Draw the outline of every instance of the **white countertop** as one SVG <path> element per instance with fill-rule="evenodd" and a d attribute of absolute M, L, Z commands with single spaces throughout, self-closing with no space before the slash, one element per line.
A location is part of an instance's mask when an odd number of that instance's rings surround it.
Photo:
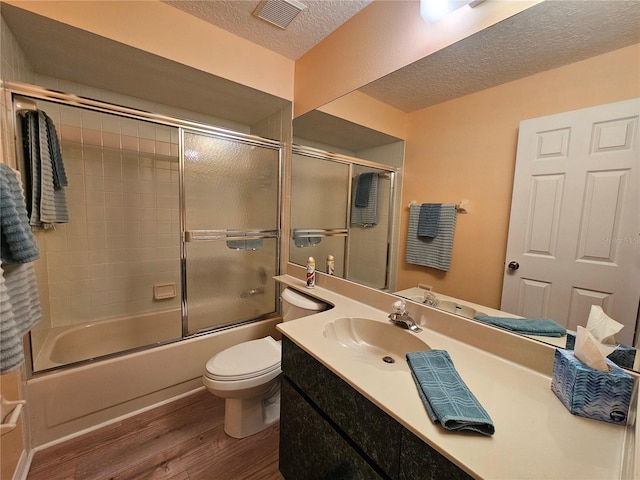
<path fill-rule="evenodd" d="M 448 351 L 459 374 L 492 418 L 496 430 L 492 438 L 472 433 L 450 432 L 433 423 L 427 414 L 407 365 L 390 369 L 381 361 L 379 366 L 365 365 L 353 360 L 347 348 L 327 339 L 323 334 L 326 323 L 341 317 L 363 317 L 388 323 L 387 313 L 320 287 L 307 291 L 302 280 L 287 275 L 276 278 L 279 282 L 296 288 L 334 305 L 333 309 L 314 315 L 278 325 L 278 330 L 322 363 L 401 424 L 476 478 L 513 480 L 520 479 L 568 479 L 591 480 L 620 478 L 625 427 L 572 415 L 550 389 L 551 377 L 532 370 L 424 327 L 423 332 L 417 334 L 433 349 L 443 349 Z M 433 316 L 443 316 L 443 321 L 455 322 L 455 315 L 433 310 Z"/>

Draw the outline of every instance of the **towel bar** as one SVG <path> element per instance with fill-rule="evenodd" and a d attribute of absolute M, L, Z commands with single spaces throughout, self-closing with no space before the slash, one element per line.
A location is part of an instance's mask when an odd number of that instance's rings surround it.
<path fill-rule="evenodd" d="M 468 208 L 469 200 L 464 199 L 455 205 L 457 213 L 465 214 L 468 213 Z M 412 206 L 418 205 L 420 204 L 416 201 L 414 200 L 409 203 L 408 208 Z"/>
<path fill-rule="evenodd" d="M 9 401 L 0 395 L 0 419 L 4 422 L 6 418 L 6 423 L 2 423 L 0 426 L 0 436 L 7 434 L 15 428 L 23 406 L 26 404 L 26 400 Z"/>

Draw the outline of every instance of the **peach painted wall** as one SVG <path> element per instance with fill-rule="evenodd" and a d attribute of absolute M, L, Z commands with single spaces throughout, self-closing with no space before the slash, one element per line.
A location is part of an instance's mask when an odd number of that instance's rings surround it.
<path fill-rule="evenodd" d="M 319 111 L 347 120 L 402 139 L 406 139 L 407 114 L 402 111 L 358 91 L 354 91 L 329 103 L 318 108 Z"/>
<path fill-rule="evenodd" d="M 415 0 L 375 0 L 295 62 L 295 85 L 294 118 L 359 88 L 379 78 L 533 6 L 542 0 L 495 1 L 483 3 L 473 10 L 466 6 L 433 25 L 429 25 L 420 18 L 419 2 Z"/>
<path fill-rule="evenodd" d="M 398 277 L 398 290 L 424 283 L 432 285 L 435 291 L 496 308 L 500 305 L 518 130 L 521 120 L 619 101 L 640 96 L 640 44 L 632 46 L 440 104 L 409 114 L 401 217 Z M 404 261 L 409 201 L 455 203 L 469 198 L 469 214 L 458 216 L 450 271 L 446 272 L 408 264 Z"/>
<path fill-rule="evenodd" d="M 294 61 L 273 52 L 167 5 L 158 0 L 100 1 L 26 1 L 2 0 L 23 9 L 189 66 L 274 95 L 287 100 L 293 100 Z"/>

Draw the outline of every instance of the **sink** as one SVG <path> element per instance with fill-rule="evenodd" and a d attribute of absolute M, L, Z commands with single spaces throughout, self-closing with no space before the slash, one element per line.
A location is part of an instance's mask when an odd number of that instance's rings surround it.
<path fill-rule="evenodd" d="M 421 351 L 430 349 L 429 345 L 415 334 L 393 324 L 365 318 L 349 317 L 343 317 L 330 322 L 324 327 L 324 337 L 344 348 L 347 353 L 355 360 L 388 370 L 407 370 L 408 368 L 405 357 L 406 352 Z"/>
<path fill-rule="evenodd" d="M 473 308 L 469 306 L 455 302 L 446 300 L 439 300 L 438 303 L 437 308 L 447 312 L 456 314 L 462 316 L 466 318 L 472 319 L 478 314 L 482 315 L 483 313 L 477 311 Z"/>

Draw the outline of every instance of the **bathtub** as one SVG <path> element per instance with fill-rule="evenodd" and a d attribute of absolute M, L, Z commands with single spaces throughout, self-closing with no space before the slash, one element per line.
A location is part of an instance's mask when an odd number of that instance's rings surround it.
<path fill-rule="evenodd" d="M 52 329 L 47 336 L 39 353 L 35 355 L 34 368 L 36 372 L 64 365 L 154 344 L 181 337 L 182 332 L 181 321 L 181 313 L 179 309 L 172 309 L 141 314 L 133 316 L 126 316 L 79 325 Z"/>
<path fill-rule="evenodd" d="M 31 429 L 31 445 L 37 448 L 52 445 L 107 424 L 119 421 L 141 411 L 202 388 L 202 375 L 207 361 L 215 354 L 238 343 L 270 335 L 277 339 L 281 338 L 275 327 L 282 319 L 278 315 L 267 319 L 201 335 L 147 349 L 138 350 L 69 368 L 42 373 L 27 380 Z M 70 329 L 69 337 L 85 334 L 71 333 L 72 330 L 83 331 L 83 326 Z M 59 347 L 67 340 L 61 340 Z M 99 337 L 102 344 L 105 338 Z"/>

